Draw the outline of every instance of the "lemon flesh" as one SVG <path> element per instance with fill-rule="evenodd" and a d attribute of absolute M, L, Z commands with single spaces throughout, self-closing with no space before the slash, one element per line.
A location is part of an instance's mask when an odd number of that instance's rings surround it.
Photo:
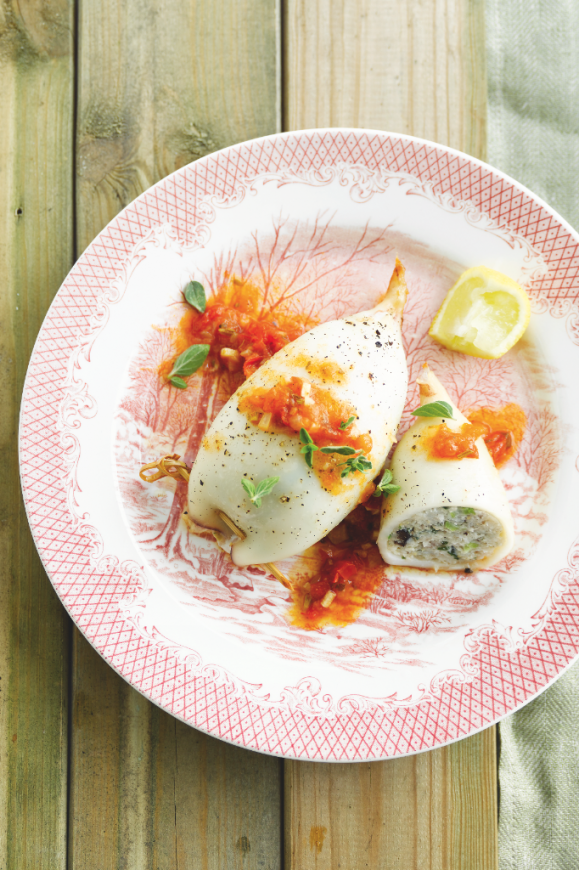
<path fill-rule="evenodd" d="M 433 321 L 429 331 L 431 337 L 448 348 L 473 356 L 492 359 L 502 356 L 521 338 L 529 322 L 530 314 L 530 303 L 526 292 L 512 278 L 483 266 L 472 268 L 464 272 L 449 291 Z"/>

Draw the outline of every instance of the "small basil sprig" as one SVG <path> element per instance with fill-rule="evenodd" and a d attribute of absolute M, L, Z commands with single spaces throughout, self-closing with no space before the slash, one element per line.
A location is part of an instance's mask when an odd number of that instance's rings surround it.
<path fill-rule="evenodd" d="M 189 376 L 199 369 L 206 359 L 211 346 L 204 344 L 192 345 L 177 358 L 168 377 L 169 382 L 174 386 L 180 389 L 186 389 L 187 385 L 183 378 Z"/>
<path fill-rule="evenodd" d="M 393 476 L 391 470 L 386 469 L 380 481 L 377 485 L 375 492 L 372 494 L 376 497 L 381 496 L 385 496 L 396 493 L 401 489 L 400 485 L 392 484 Z"/>
<path fill-rule="evenodd" d="M 305 428 L 301 428 L 299 434 L 300 440 L 304 446 L 302 447 L 300 451 L 305 457 L 305 461 L 309 468 L 313 468 L 313 453 L 319 449 L 315 444 L 313 440 Z"/>
<path fill-rule="evenodd" d="M 194 308 L 201 313 L 204 313 L 206 309 L 206 295 L 203 286 L 197 281 L 190 281 L 182 291 L 187 302 Z"/>
<path fill-rule="evenodd" d="M 347 428 L 353 423 L 356 418 L 356 416 L 350 416 L 347 421 L 342 421 L 340 424 L 340 428 L 341 430 L 345 430 Z"/>
<path fill-rule="evenodd" d="M 350 458 L 344 463 L 338 464 L 341 466 L 345 466 L 343 471 L 341 473 L 341 477 L 343 478 L 352 473 L 358 471 L 362 472 L 372 468 L 372 462 L 367 459 L 363 454 L 359 454 Z"/>
<path fill-rule="evenodd" d="M 279 476 L 264 478 L 256 487 L 254 483 L 246 478 L 241 478 L 241 484 L 248 496 L 250 500 L 257 508 L 261 507 L 261 499 L 270 493 L 279 481 Z"/>
<path fill-rule="evenodd" d="M 313 469 L 313 456 L 314 452 L 319 450 L 324 454 L 336 454 L 351 457 L 344 463 L 339 463 L 337 467 L 346 466 L 341 474 L 341 478 L 356 471 L 363 471 L 372 467 L 372 463 L 367 460 L 361 453 L 352 447 L 347 445 L 331 445 L 320 448 L 316 445 L 306 429 L 302 427 L 299 437 L 303 445 L 300 452 L 304 455 L 307 465 Z"/>
<path fill-rule="evenodd" d="M 437 401 L 423 405 L 411 412 L 413 416 L 426 417 L 442 417 L 448 419 L 453 419 L 453 410 L 451 405 L 444 401 Z"/>

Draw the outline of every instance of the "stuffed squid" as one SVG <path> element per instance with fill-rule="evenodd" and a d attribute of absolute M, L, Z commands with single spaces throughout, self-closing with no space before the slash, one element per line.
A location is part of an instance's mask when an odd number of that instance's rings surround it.
<path fill-rule="evenodd" d="M 421 412 L 439 411 L 440 416 L 420 416 L 403 436 L 394 453 L 391 468 L 394 481 L 401 489 L 384 499 L 378 545 L 385 563 L 441 570 L 473 570 L 493 565 L 510 552 L 514 542 L 513 523 L 507 497 L 498 473 L 482 437 L 482 427 L 473 426 L 460 412 L 436 377 L 427 367 L 419 383 Z M 447 403 L 452 410 L 452 419 L 443 415 L 438 402 Z"/>
<path fill-rule="evenodd" d="M 386 295 L 374 309 L 317 326 L 275 354 L 244 382 L 221 410 L 203 440 L 189 477 L 188 513 L 197 524 L 227 533 L 220 511 L 246 536 L 232 545 L 232 559 L 238 566 L 269 563 L 300 553 L 329 533 L 354 508 L 383 466 L 394 439 L 404 405 L 408 376 L 401 336 L 402 313 L 407 293 L 403 266 L 397 261 Z"/>

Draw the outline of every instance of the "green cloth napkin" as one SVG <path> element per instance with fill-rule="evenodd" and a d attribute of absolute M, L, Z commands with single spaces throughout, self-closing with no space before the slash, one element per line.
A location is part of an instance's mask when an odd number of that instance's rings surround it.
<path fill-rule="evenodd" d="M 579 229 L 579 0 L 486 0 L 486 31 L 488 74 L 488 162 L 517 179 L 546 201 L 575 227 Z M 499 769 L 500 800 L 499 819 L 499 870 L 571 870 L 579 867 L 579 664 L 575 664 L 549 689 L 518 712 L 505 719 L 500 726 L 501 747 Z"/>

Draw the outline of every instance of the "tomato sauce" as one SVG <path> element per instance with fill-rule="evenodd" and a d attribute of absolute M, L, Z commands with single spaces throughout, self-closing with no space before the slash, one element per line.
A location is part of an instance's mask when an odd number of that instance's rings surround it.
<path fill-rule="evenodd" d="M 484 408 L 475 409 L 466 414 L 469 422 L 464 424 L 457 430 L 452 430 L 444 423 L 433 428 L 427 436 L 427 448 L 431 456 L 442 459 L 478 458 L 479 454 L 475 441 L 482 436 L 496 467 L 500 467 L 514 455 L 522 439 L 526 426 L 526 417 L 520 406 L 513 403 L 498 409 Z"/>
<path fill-rule="evenodd" d="M 264 302 L 264 293 L 255 282 L 228 275 L 227 280 L 208 301 L 203 315 L 190 306 L 172 334 L 175 355 L 160 364 L 158 371 L 161 377 L 167 378 L 177 357 L 192 344 L 210 344 L 210 352 L 206 364 L 225 369 L 233 374 L 231 393 L 267 359 L 290 342 L 315 326 L 319 322 L 304 314 L 299 314 Z"/>
<path fill-rule="evenodd" d="M 476 440 L 487 433 L 488 429 L 486 425 L 464 423 L 459 430 L 450 429 L 445 422 L 436 427 L 429 440 L 429 452 L 434 458 L 445 459 L 479 458 L 479 453 L 476 444 Z"/>
<path fill-rule="evenodd" d="M 526 427 L 526 416 L 523 410 L 518 404 L 510 403 L 500 408 L 494 409 L 486 407 L 469 411 L 466 415 L 470 422 L 487 426 L 488 431 L 484 437 L 485 443 L 497 468 L 504 465 L 516 452 L 523 438 Z"/>
<path fill-rule="evenodd" d="M 292 605 L 287 617 L 292 625 L 312 631 L 327 626 L 344 626 L 352 623 L 369 604 L 383 580 L 383 562 L 375 542 L 380 522 L 380 501 L 376 499 L 365 505 L 360 505 L 324 539 L 308 551 L 316 557 L 319 567 L 314 578 L 305 578 L 294 584 Z"/>
<path fill-rule="evenodd" d="M 302 428 L 306 430 L 318 448 L 330 446 L 347 446 L 367 456 L 372 450 L 372 437 L 368 434 L 361 434 L 355 424 L 356 415 L 354 407 L 336 399 L 329 390 L 318 387 L 299 377 L 293 377 L 288 380 L 280 379 L 272 388 L 257 388 L 243 397 L 239 407 L 255 425 L 267 431 L 287 432 L 295 436 Z M 336 453 L 324 454 L 319 449 L 313 452 L 313 469 L 326 489 L 334 491 L 341 486 L 341 473 L 346 457 Z"/>

